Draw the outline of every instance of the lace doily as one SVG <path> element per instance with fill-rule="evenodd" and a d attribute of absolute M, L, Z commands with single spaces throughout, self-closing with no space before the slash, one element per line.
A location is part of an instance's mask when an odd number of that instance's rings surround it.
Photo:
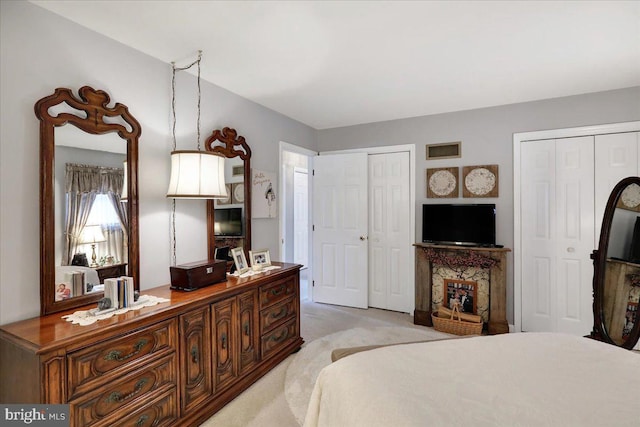
<path fill-rule="evenodd" d="M 129 307 L 108 311 L 106 310 L 102 312 L 98 311 L 94 313 L 93 310 L 83 310 L 77 311 L 70 315 L 61 316 L 62 318 L 69 322 L 83 326 L 89 325 L 95 323 L 96 321 L 106 319 L 119 314 L 125 313 L 129 311 L 151 306 L 170 301 L 169 299 L 147 295 L 142 295 L 134 305 Z"/>
<path fill-rule="evenodd" d="M 240 278 L 244 278 L 259 274 L 267 271 L 279 269 L 282 268 L 279 266 L 267 266 L 257 271 L 251 270 L 239 275 L 237 271 L 229 275 Z"/>

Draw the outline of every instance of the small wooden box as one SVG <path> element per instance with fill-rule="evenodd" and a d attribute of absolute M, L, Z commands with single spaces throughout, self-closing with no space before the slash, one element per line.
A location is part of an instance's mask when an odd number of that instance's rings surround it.
<path fill-rule="evenodd" d="M 170 267 L 171 285 L 171 289 L 175 289 L 189 291 L 205 287 L 226 280 L 226 260 L 206 260 L 174 266 Z"/>

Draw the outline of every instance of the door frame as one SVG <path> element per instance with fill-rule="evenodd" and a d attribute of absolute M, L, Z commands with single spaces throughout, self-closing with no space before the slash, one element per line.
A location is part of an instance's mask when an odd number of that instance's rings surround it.
<path fill-rule="evenodd" d="M 278 247 L 280 260 L 284 261 L 283 245 L 285 225 L 285 181 L 282 175 L 283 167 L 283 152 L 288 151 L 307 156 L 309 160 L 308 171 L 310 176 L 313 169 L 313 158 L 320 153 L 306 148 L 282 141 L 279 142 L 278 163 L 278 169 L 280 178 L 278 183 L 280 197 L 279 198 L 279 212 L 282 212 L 278 219 L 279 235 L 279 240 Z M 307 285 L 308 287 L 306 295 L 311 295 L 311 279 L 313 276 L 313 235 L 312 231 L 313 219 L 313 186 L 310 177 L 308 189 L 308 254 L 309 264 L 307 269 L 309 279 Z"/>
<path fill-rule="evenodd" d="M 514 304 L 514 328 L 516 332 L 522 332 L 522 265 L 521 206 L 522 198 L 519 190 L 521 185 L 521 144 L 525 142 L 585 136 L 595 136 L 605 134 L 640 131 L 640 121 L 627 122 L 547 130 L 517 133 L 513 133 L 513 172 L 514 246 L 513 250 L 514 270 L 514 288 L 513 292 Z M 596 246 L 600 236 L 596 236 Z"/>
<path fill-rule="evenodd" d="M 337 154 L 362 153 L 373 154 L 383 154 L 401 152 L 409 152 L 409 165 L 410 169 L 409 174 L 410 184 L 409 193 L 409 202 L 411 209 L 409 209 L 410 215 L 410 228 L 413 232 L 413 240 L 409 243 L 413 245 L 415 243 L 416 229 L 416 144 L 404 144 L 402 145 L 395 145 L 375 147 L 369 147 L 353 149 L 324 151 L 318 153 L 318 155 Z M 415 295 L 415 274 L 409 274 L 409 286 L 408 290 L 411 295 Z M 409 266 L 415 266 L 415 250 L 409 250 Z M 411 301 L 409 309 L 412 310 L 408 313 L 413 313 L 415 309 L 415 296 Z"/>

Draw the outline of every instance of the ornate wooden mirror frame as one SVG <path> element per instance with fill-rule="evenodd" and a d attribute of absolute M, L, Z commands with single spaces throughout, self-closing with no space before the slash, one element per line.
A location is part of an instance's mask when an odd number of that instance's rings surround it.
<path fill-rule="evenodd" d="M 614 188 L 608 200 L 604 214 L 598 249 L 591 254 L 594 261 L 594 272 L 593 285 L 594 301 L 593 305 L 594 323 L 593 330 L 590 336 L 595 339 L 628 349 L 632 349 L 640 337 L 640 316 L 637 312 L 635 322 L 630 332 L 623 342 L 617 342 L 612 337 L 611 331 L 608 330 L 605 309 L 606 301 L 612 298 L 604 295 L 609 291 L 608 287 L 614 286 L 618 287 L 618 283 L 611 283 L 606 277 L 608 263 L 612 261 L 609 251 L 611 232 L 615 212 L 622 194 L 627 187 L 633 184 L 640 185 L 640 177 L 635 176 L 623 179 Z M 612 260 L 632 266 L 636 265 L 623 260 Z M 622 280 L 630 280 L 627 274 L 622 274 Z M 624 300 L 624 294 L 621 299 Z"/>
<path fill-rule="evenodd" d="M 101 292 L 75 297 L 55 302 L 55 215 L 54 208 L 55 128 L 69 124 L 89 134 L 100 135 L 115 132 L 127 142 L 127 157 L 128 193 L 127 211 L 129 224 L 128 245 L 128 275 L 133 277 L 136 289 L 139 289 L 139 247 L 137 178 L 138 162 L 138 142 L 141 132 L 140 124 L 129 112 L 125 105 L 118 103 L 109 108 L 110 96 L 104 91 L 85 86 L 79 89 L 79 99 L 67 88 L 57 88 L 53 94 L 39 100 L 35 105 L 35 113 L 40 122 L 40 292 L 42 315 L 70 309 L 96 302 L 104 296 Z M 62 105 L 62 109 L 70 112 L 52 113 L 50 108 Z M 116 122 L 123 121 L 127 126 Z"/>
<path fill-rule="evenodd" d="M 205 143 L 205 150 L 220 154 L 226 158 L 233 158 L 238 157 L 243 160 L 244 172 L 244 209 L 243 216 L 244 222 L 243 248 L 247 257 L 251 246 L 251 171 L 250 166 L 251 150 L 244 137 L 238 135 L 236 130 L 225 126 L 222 130 L 215 129 Z M 214 215 L 215 205 L 215 200 L 207 200 L 207 216 L 208 256 L 210 260 L 215 258 L 216 239 L 215 234 L 215 219 Z"/>

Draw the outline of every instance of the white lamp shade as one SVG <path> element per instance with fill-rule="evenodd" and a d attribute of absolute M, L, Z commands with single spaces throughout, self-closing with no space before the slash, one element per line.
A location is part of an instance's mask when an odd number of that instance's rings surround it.
<path fill-rule="evenodd" d="M 100 225 L 90 225 L 84 227 L 81 236 L 81 243 L 85 244 L 92 243 L 102 242 L 106 240 L 104 236 Z"/>
<path fill-rule="evenodd" d="M 203 151 L 175 151 L 171 153 L 171 174 L 167 197 L 174 198 L 213 199 L 227 198 L 224 173 L 224 158 L 214 153 Z"/>
<path fill-rule="evenodd" d="M 127 202 L 128 198 L 128 178 L 127 163 L 125 160 L 124 165 L 124 171 L 123 186 L 120 198 L 121 203 L 122 202 Z"/>

